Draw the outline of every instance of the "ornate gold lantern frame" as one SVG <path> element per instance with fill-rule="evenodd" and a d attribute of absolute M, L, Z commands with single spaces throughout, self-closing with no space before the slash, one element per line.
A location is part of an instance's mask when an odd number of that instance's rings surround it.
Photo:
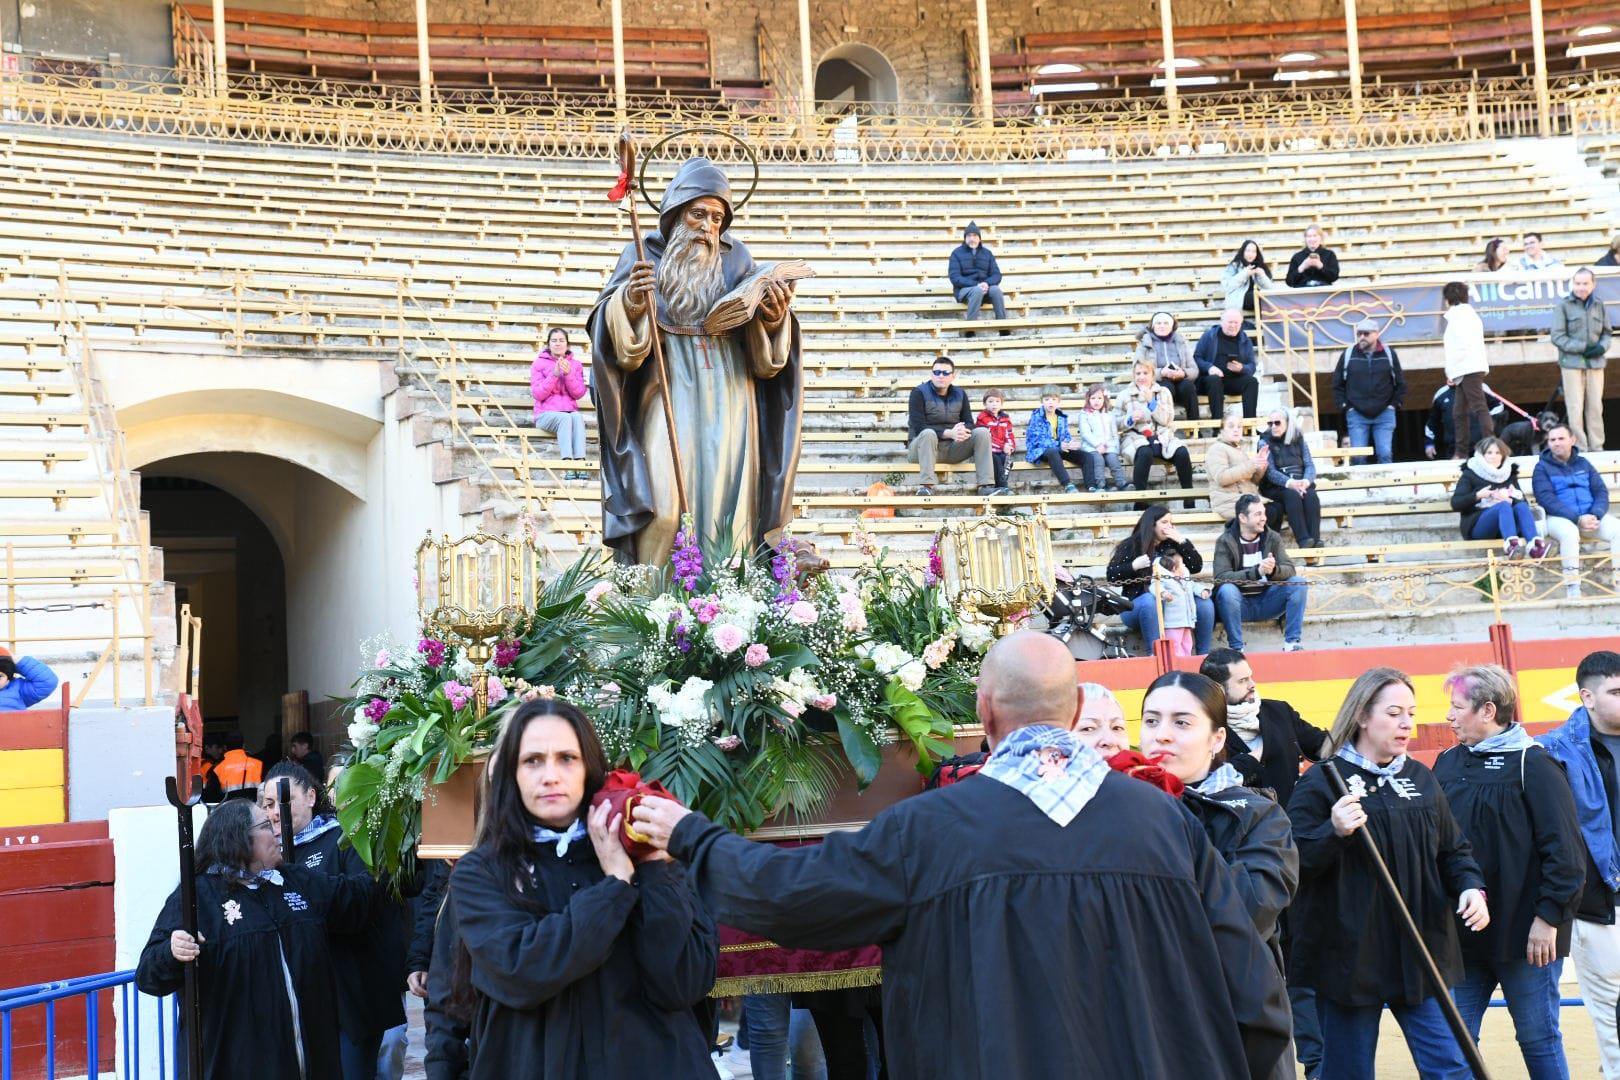
<path fill-rule="evenodd" d="M 430 531 L 417 550 L 418 613 L 424 632 L 462 644 L 473 667 L 475 715 L 482 719 L 488 708 L 488 663 L 493 653 L 492 642 L 500 638 L 522 636 L 532 621 L 540 586 L 538 550 L 528 538 L 498 537 L 481 531 L 452 541 L 446 533 L 436 540 Z"/>
<path fill-rule="evenodd" d="M 1044 606 L 1055 593 L 1056 577 L 1050 530 L 1043 512 L 1030 516 L 988 516 L 950 521 L 935 535 L 941 562 L 943 594 L 959 610 L 972 610 L 996 619 L 998 637 L 1010 632 L 1014 615 Z"/>

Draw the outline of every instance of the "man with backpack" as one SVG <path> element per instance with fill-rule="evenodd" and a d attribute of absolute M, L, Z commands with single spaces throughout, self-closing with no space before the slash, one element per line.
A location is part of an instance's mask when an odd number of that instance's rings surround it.
<path fill-rule="evenodd" d="M 1332 384 L 1335 402 L 1344 414 L 1351 445 L 1357 447 L 1372 446 L 1377 464 L 1393 462 L 1393 440 L 1397 415 L 1403 404 L 1407 386 L 1395 349 L 1380 341 L 1380 326 L 1376 320 L 1366 317 L 1355 327 L 1356 342 L 1344 350 L 1333 373 Z"/>

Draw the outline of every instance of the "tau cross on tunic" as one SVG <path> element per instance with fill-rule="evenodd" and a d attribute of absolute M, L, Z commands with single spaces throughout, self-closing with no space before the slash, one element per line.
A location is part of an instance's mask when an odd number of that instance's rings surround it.
<path fill-rule="evenodd" d="M 711 349 L 711 338 L 707 336 L 697 336 L 694 343 L 701 349 L 704 359 L 704 369 L 711 370 L 713 366 L 710 359 Z"/>

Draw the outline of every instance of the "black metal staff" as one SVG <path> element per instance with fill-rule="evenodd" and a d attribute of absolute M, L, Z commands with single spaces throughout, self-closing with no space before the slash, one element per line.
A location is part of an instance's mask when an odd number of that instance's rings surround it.
<path fill-rule="evenodd" d="M 193 809 L 201 800 L 201 779 L 194 776 L 190 778 L 189 798 L 181 799 L 176 778 L 166 777 L 165 785 L 168 801 L 178 810 L 180 884 L 182 928 L 195 940 L 198 935 L 198 914 L 194 859 Z M 182 1011 L 186 1029 L 188 1070 L 186 1075 L 192 1080 L 201 1080 L 203 1073 L 201 1006 L 197 977 L 196 960 L 183 964 Z"/>
<path fill-rule="evenodd" d="M 277 787 L 281 845 L 284 864 L 291 865 L 294 851 L 294 840 L 290 802 L 290 785 L 288 776 L 280 776 L 277 782 Z"/>
<path fill-rule="evenodd" d="M 1384 888 L 1400 918 L 1403 928 L 1422 961 L 1425 972 L 1458 1046 L 1477 1080 L 1490 1080 L 1490 1075 L 1479 1049 L 1466 1027 L 1435 960 L 1427 948 L 1420 931 L 1402 897 L 1378 846 L 1365 825 L 1356 830 Z M 1333 761 L 1325 761 L 1319 764 L 1325 771 L 1337 797 L 1341 799 L 1351 793 L 1344 779 Z"/>

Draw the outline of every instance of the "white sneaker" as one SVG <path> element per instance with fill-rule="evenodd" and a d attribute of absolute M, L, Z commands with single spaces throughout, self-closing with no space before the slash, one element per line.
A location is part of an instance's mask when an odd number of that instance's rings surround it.
<path fill-rule="evenodd" d="M 1283 647 L 1283 652 L 1294 652 L 1303 651 L 1303 646 L 1301 642 L 1286 642 Z"/>

